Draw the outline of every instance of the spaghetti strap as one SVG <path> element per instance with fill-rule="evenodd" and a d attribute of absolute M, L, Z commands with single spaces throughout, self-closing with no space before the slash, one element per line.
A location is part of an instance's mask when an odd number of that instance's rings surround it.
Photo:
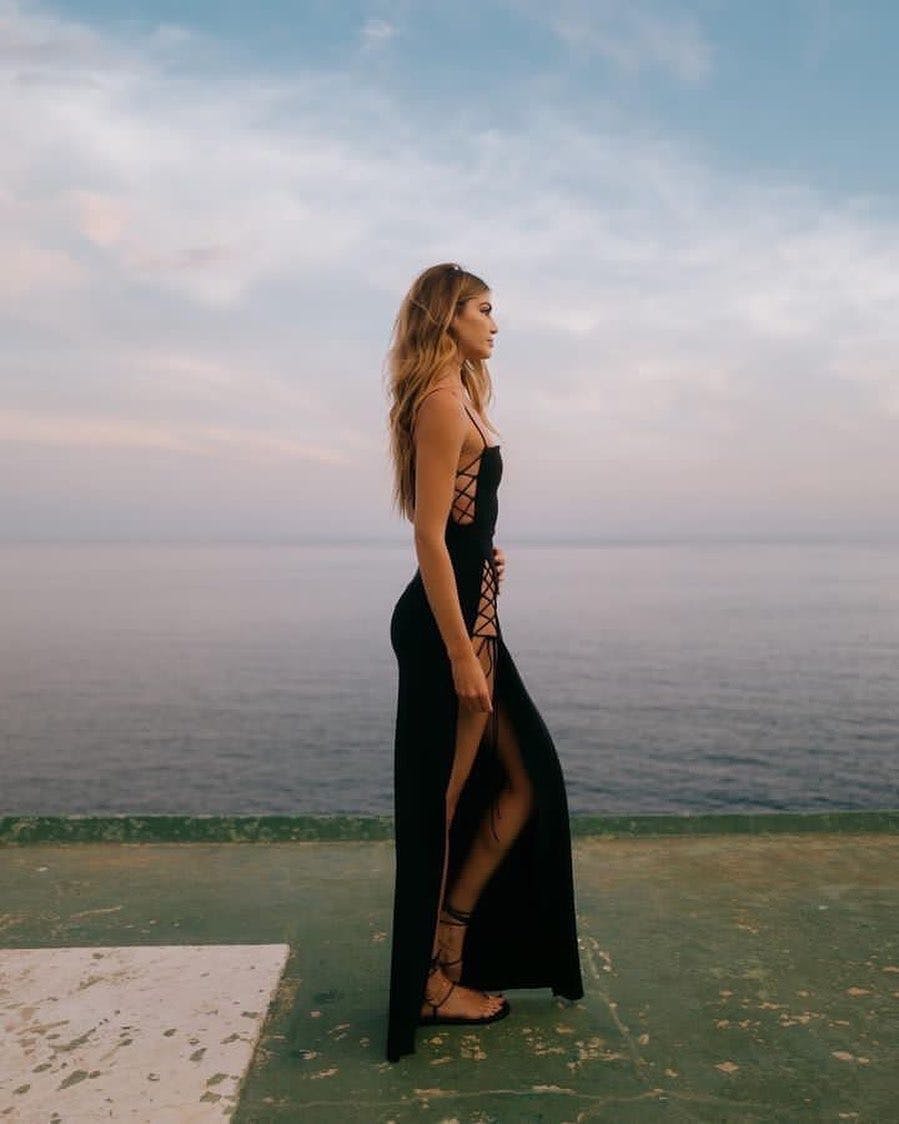
<path fill-rule="evenodd" d="M 481 427 L 465 403 L 463 403 L 463 406 L 478 430 L 484 444 L 484 448 L 488 447 L 488 443 L 481 428 Z"/>
<path fill-rule="evenodd" d="M 481 436 L 484 448 L 490 447 L 482 428 L 477 419 L 472 413 L 464 402 L 462 402 L 463 407 L 478 431 L 479 435 Z M 436 386 L 425 392 L 418 401 L 416 409 L 420 409 L 424 400 L 432 394 L 443 389 L 449 389 L 445 386 Z"/>

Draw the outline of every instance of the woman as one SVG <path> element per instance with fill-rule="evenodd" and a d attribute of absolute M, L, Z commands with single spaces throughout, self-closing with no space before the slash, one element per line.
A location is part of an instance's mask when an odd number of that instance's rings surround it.
<path fill-rule="evenodd" d="M 491 293 L 484 281 L 453 263 L 428 268 L 414 280 L 398 312 L 390 354 L 390 429 L 395 505 L 413 525 L 418 568 L 394 607 L 389 630 L 399 672 L 394 758 L 396 864 L 387 1045 L 388 1061 L 414 1052 L 416 1027 L 443 1023 L 482 1024 L 508 1016 L 509 1000 L 488 990 L 543 987 L 574 1001 L 583 996 L 576 932 L 568 811 L 563 777 L 552 739 L 505 646 L 495 605 L 506 561 L 493 539 L 502 466 L 499 444 L 488 441 L 485 407 L 493 394 L 487 366 L 497 331 Z"/>

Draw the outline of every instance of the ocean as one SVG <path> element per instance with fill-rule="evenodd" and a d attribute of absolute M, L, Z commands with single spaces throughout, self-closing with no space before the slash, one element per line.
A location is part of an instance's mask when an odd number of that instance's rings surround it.
<path fill-rule="evenodd" d="M 417 566 L 411 545 L 126 544 L 23 544 L 0 545 L 0 813 L 393 814 L 393 743 L 397 674 L 389 637 L 391 609 Z M 503 541 L 508 563 L 497 605 L 506 644 L 557 745 L 572 813 L 622 814 L 899 808 L 899 545 L 862 543 L 519 544 Z"/>

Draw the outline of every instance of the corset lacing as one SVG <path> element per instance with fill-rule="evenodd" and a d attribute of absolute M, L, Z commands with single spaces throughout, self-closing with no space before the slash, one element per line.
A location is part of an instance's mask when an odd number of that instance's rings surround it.
<path fill-rule="evenodd" d="M 497 598 L 499 581 L 497 568 L 493 557 L 484 557 L 481 566 L 477 611 L 471 635 L 473 646 L 489 682 L 492 674 L 492 693 L 493 709 L 486 728 L 486 747 L 492 754 L 497 755 L 498 739 L 498 661 L 497 657 L 498 637 Z M 471 462 L 457 470 L 456 483 L 450 517 L 456 525 L 469 525 L 475 523 L 476 513 L 477 490 L 481 461 L 485 450 L 490 447 L 478 423 L 465 405 L 466 411 L 478 430 L 483 442 L 483 447 Z M 499 841 L 494 822 L 497 807 L 495 802 L 491 806 L 491 829 L 495 838 Z"/>

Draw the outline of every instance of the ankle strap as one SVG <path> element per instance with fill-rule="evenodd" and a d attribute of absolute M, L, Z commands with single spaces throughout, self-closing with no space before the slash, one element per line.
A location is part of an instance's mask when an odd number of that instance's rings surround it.
<path fill-rule="evenodd" d="M 447 902 L 444 901 L 443 910 L 458 921 L 464 923 L 468 923 L 472 915 L 473 911 L 458 910 Z"/>

